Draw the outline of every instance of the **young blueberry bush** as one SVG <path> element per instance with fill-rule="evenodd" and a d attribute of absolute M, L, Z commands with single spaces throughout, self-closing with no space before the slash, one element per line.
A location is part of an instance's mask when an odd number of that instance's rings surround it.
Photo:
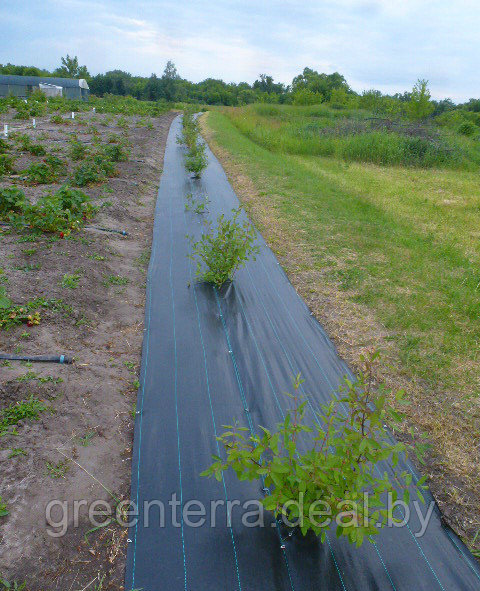
<path fill-rule="evenodd" d="M 199 240 L 195 242 L 191 237 L 192 253 L 188 256 L 196 261 L 196 275 L 200 280 L 211 283 L 219 289 L 227 280 L 232 280 L 236 270 L 242 266 L 250 259 L 254 259 L 259 250 L 255 243 L 256 231 L 248 221 L 239 222 L 239 217 L 241 213 L 241 208 L 232 210 L 233 216 L 229 219 L 222 214 L 217 218 L 216 228 L 208 227 L 208 231 L 202 234 Z"/>
<path fill-rule="evenodd" d="M 298 374 L 294 382 L 293 407 L 273 432 L 263 426 L 259 435 L 248 435 L 248 429 L 232 426 L 218 438 L 226 451 L 226 460 L 214 455 L 214 462 L 202 475 L 222 479 L 222 473 L 231 468 L 240 480 L 262 480 L 267 494 L 261 501 L 265 509 L 271 511 L 290 526 L 299 528 L 304 536 L 311 530 L 324 541 L 329 528 L 336 522 L 336 534 L 359 546 L 390 520 L 395 521 L 390 505 L 384 505 L 387 494 L 394 502 L 402 493 L 404 502 L 408 503 L 412 474 L 406 470 L 396 471 L 399 461 L 407 451 L 407 445 L 390 441 L 384 424 L 392 426 L 404 417 L 392 409 L 386 403 L 389 392 L 383 387 L 374 392 L 372 369 L 376 354 L 363 358 L 365 368 L 360 374 L 356 383 L 346 379 L 336 398 L 318 412 L 312 425 L 306 423 L 307 400 L 302 401 L 299 390 L 303 381 Z M 421 490 L 425 488 L 423 478 L 417 482 L 417 496 L 423 501 Z M 394 469 L 393 476 L 386 471 L 383 462 L 390 462 Z M 398 403 L 403 403 L 403 391 L 394 395 Z M 420 445 L 417 450 L 420 456 L 422 451 Z"/>
<path fill-rule="evenodd" d="M 194 115 L 194 111 L 188 108 L 184 113 L 182 121 L 182 135 L 177 138 L 178 143 L 187 145 L 188 150 L 185 162 L 186 170 L 194 174 L 194 178 L 200 178 L 203 171 L 206 167 L 208 163 L 205 144 L 200 141 L 198 123 Z"/>
<path fill-rule="evenodd" d="M 190 149 L 188 153 L 185 162 L 186 170 L 194 174 L 194 178 L 200 178 L 203 171 L 208 164 L 208 160 L 207 156 L 205 152 L 205 144 L 201 143 L 197 143 L 194 148 Z"/>

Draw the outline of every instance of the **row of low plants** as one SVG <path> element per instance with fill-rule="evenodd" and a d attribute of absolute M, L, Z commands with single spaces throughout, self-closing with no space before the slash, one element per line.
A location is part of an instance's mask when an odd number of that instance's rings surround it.
<path fill-rule="evenodd" d="M 445 125 L 419 121 L 414 123 L 399 120 L 381 119 L 369 112 L 360 110 L 338 111 L 323 105 L 300 107 L 280 105 L 252 105 L 238 109 L 224 109 L 225 113 L 239 130 L 250 139 L 271 151 L 303 155 L 333 156 L 348 161 L 370 162 L 382 165 L 398 165 L 424 167 L 440 167 L 477 169 L 480 164 L 480 128 L 472 121 L 460 123 L 457 130 Z M 447 113 L 443 119 L 449 119 Z"/>
<path fill-rule="evenodd" d="M 90 197 L 80 190 L 66 185 L 55 192 L 44 195 L 35 203 L 30 202 L 22 190 L 14 186 L 0 190 L 0 219 L 20 231 L 25 229 L 46 233 L 61 232 L 62 236 L 80 228 L 85 222 L 93 217 L 97 209 L 91 202 Z"/>
<path fill-rule="evenodd" d="M 90 111 L 95 107 L 96 112 L 132 116 L 157 117 L 162 115 L 170 109 L 170 103 L 162 101 L 155 102 L 138 100 L 132 97 L 123 97 L 116 95 L 105 95 L 101 98 L 93 96 L 87 101 L 69 99 L 62 97 L 47 97 L 42 92 L 34 91 L 26 100 L 12 96 L 0 98 L 0 112 L 6 112 L 10 108 L 16 109 L 14 118 L 24 120 L 34 117 L 44 116 L 50 113 L 64 113 Z"/>
<path fill-rule="evenodd" d="M 112 137 L 112 141 L 104 145 L 100 144 L 99 140 L 95 139 L 92 147 L 88 147 L 73 135 L 70 141 L 68 154 L 73 161 L 83 161 L 72 173 L 71 182 L 74 186 L 82 187 L 92 183 L 100 182 L 116 174 L 115 163 L 127 160 L 129 155 L 124 138 Z M 27 152 L 35 156 L 43 157 L 42 162 L 34 162 L 25 169 L 18 172 L 23 182 L 30 185 L 54 183 L 62 176 L 67 175 L 67 163 L 55 154 L 47 154 L 47 150 L 42 144 L 33 142 L 26 134 L 12 136 L 18 151 L 23 153 Z M 0 140 L 0 177 L 16 173 L 15 164 L 16 155 L 10 143 L 4 140 Z"/>
<path fill-rule="evenodd" d="M 271 511 L 277 520 L 305 535 L 311 531 L 324 541 L 329 530 L 335 523 L 337 536 L 343 536 L 358 546 L 379 532 L 381 527 L 396 520 L 392 504 L 386 505 L 385 498 L 389 494 L 393 503 L 400 497 L 409 503 L 412 473 L 395 468 L 408 451 L 414 450 L 420 459 L 424 450 L 423 445 L 411 446 L 390 440 L 387 430 L 405 418 L 387 404 L 389 393 L 382 386 L 374 390 L 373 369 L 379 354 L 374 353 L 363 358 L 364 368 L 355 382 L 347 379 L 329 405 L 325 405 L 308 420 L 307 413 L 309 400 L 301 394 L 303 381 L 299 374 L 294 381 L 293 407 L 273 431 L 261 425 L 258 434 L 234 422 L 218 439 L 223 445 L 225 457 L 213 456 L 214 462 L 201 476 L 213 476 L 221 482 L 224 471 L 233 470 L 239 480 L 259 481 L 265 494 L 260 500 L 266 510 Z M 196 263 L 196 275 L 199 280 L 212 284 L 216 290 L 233 279 L 236 270 L 257 255 L 256 232 L 247 219 L 241 220 L 241 209 L 234 209 L 230 218 L 220 214 L 214 225 L 207 221 L 205 230 L 198 240 L 190 239 L 192 250 L 190 256 Z M 190 193 L 186 198 L 185 209 L 201 215 L 207 212 L 208 198 L 194 199 Z M 416 483 L 416 494 L 423 501 L 422 491 L 425 487 L 423 478 Z M 397 392 L 394 397 L 399 405 L 405 402 L 403 392 Z M 327 519 L 319 519 L 319 512 L 327 509 Z M 385 471 L 384 461 L 394 468 L 389 472 Z M 364 494 L 368 494 L 368 503 L 364 502 Z"/>
<path fill-rule="evenodd" d="M 178 139 L 179 143 L 184 144 L 188 149 L 185 160 L 185 164 L 186 170 L 194 174 L 194 178 L 200 178 L 203 171 L 206 167 L 208 163 L 208 159 L 206 153 L 206 145 L 200 140 L 200 136 L 198 124 L 194 111 L 191 109 L 185 109 L 182 120 L 182 134 Z"/>

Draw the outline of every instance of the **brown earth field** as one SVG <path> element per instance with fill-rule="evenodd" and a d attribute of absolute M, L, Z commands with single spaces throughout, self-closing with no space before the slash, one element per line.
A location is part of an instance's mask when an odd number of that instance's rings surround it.
<path fill-rule="evenodd" d="M 0 583 L 24 585 L 25 591 L 78 591 L 84 589 L 123 590 L 127 530 L 107 516 L 121 501 L 129 498 L 132 438 L 143 329 L 147 265 L 150 257 L 154 208 L 162 166 L 166 137 L 174 112 L 151 118 L 95 114 L 90 110 L 56 125 L 47 117 L 38 117 L 36 130 L 24 121 L 12 120 L 12 113 L 2 114 L 0 124 L 9 122 L 15 135 L 8 139 L 10 153 L 15 155 L 16 176 L 0 178 L 0 190 L 15 183 L 33 203 L 39 195 L 59 189 L 79 163 L 70 160 L 70 140 L 75 133 L 79 142 L 89 146 L 121 141 L 130 152 L 128 160 L 116 163 L 117 175 L 83 189 L 100 209 L 87 226 L 126 230 L 127 236 L 86 227 L 69 235 L 16 232 L 4 225 L 0 227 L 0 287 L 14 304 L 22 305 L 41 297 L 47 302 L 37 308 L 41 318 L 39 325 L 20 324 L 0 331 L 0 352 L 13 354 L 74 356 L 74 364 L 10 362 L 0 360 L 0 413 L 26 401 L 28 407 L 37 404 L 37 416 L 25 418 L 3 435 L 0 424 L 0 516 L 3 503 L 9 513 L 0 517 Z M 23 180 L 21 170 L 43 158 L 19 150 L 18 134 L 25 134 L 68 163 L 57 183 L 30 186 Z M 93 531 L 87 515 L 93 501 L 104 500 L 108 505 L 95 507 L 105 515 L 96 519 L 104 525 Z M 69 528 L 62 536 L 52 538 L 51 533 L 62 533 L 62 527 L 53 527 L 66 514 Z M 52 499 L 67 503 L 64 507 L 56 506 L 49 519 L 45 509 Z M 87 501 L 79 509 L 76 525 L 73 505 L 75 500 Z"/>

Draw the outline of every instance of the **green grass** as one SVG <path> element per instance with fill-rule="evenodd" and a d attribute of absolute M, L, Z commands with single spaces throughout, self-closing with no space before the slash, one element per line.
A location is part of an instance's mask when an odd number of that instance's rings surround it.
<path fill-rule="evenodd" d="M 248 140 L 224 115 L 212 111 L 208 120 L 216 135 L 216 141 L 245 165 L 249 175 L 282 220 L 298 229 L 315 269 L 326 271 L 327 277 L 354 300 L 370 308 L 381 322 L 394 333 L 406 369 L 431 385 L 451 389 L 461 388 L 465 395 L 474 393 L 480 384 L 476 363 L 480 330 L 480 181 L 475 173 L 465 171 L 410 169 L 341 162 L 337 159 L 273 153 Z"/>
<path fill-rule="evenodd" d="M 478 130 L 473 137 L 467 137 L 450 128 L 432 123 L 415 123 L 400 119 L 392 122 L 382 120 L 365 110 L 337 110 L 325 105 L 302 107 L 254 104 L 245 107 L 223 110 L 241 133 L 259 145 L 273 152 L 302 155 L 334 156 L 345 161 L 369 162 L 384 165 L 397 165 L 478 170 L 480 164 L 479 127 L 473 126 Z"/>
<path fill-rule="evenodd" d="M 478 512 L 467 509 L 458 499 L 474 493 L 480 485 L 477 463 L 480 378 L 479 362 L 480 308 L 480 179 L 477 172 L 461 169 L 384 166 L 358 162 L 346 162 L 342 158 L 284 152 L 276 146 L 267 149 L 243 133 L 231 118 L 239 112 L 222 108 L 208 113 L 207 127 L 213 134 L 213 146 L 219 149 L 227 170 L 237 183 L 249 214 L 281 259 L 296 288 L 327 316 L 332 335 L 340 338 L 341 347 L 357 362 L 362 348 L 373 343 L 384 351 L 385 363 L 380 372 L 390 385 L 406 387 L 410 404 L 405 410 L 409 425 L 427 433 L 435 460 L 427 468 L 435 488 L 461 524 L 478 517 Z M 475 532 L 466 525 L 466 540 L 479 552 L 480 546 L 472 542 Z"/>

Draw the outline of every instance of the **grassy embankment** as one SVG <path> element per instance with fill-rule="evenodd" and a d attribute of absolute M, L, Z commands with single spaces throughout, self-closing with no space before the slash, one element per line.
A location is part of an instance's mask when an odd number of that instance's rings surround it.
<path fill-rule="evenodd" d="M 394 386 L 405 386 L 412 404 L 406 409 L 410 425 L 427 433 L 433 446 L 427 469 L 432 478 L 432 487 L 449 520 L 459 532 L 471 541 L 480 527 L 478 462 L 480 373 L 478 360 L 480 325 L 480 180 L 478 176 L 479 149 L 476 137 L 465 137 L 446 127 L 401 123 L 392 130 L 390 123 L 369 119 L 371 113 L 337 111 L 321 106 L 299 108 L 268 105 L 256 105 L 239 109 L 221 109 L 207 114 L 206 130 L 254 221 L 277 253 L 295 285 L 329 330 L 343 355 L 355 366 L 363 346 L 375 346 L 385 352 L 381 378 Z"/>

